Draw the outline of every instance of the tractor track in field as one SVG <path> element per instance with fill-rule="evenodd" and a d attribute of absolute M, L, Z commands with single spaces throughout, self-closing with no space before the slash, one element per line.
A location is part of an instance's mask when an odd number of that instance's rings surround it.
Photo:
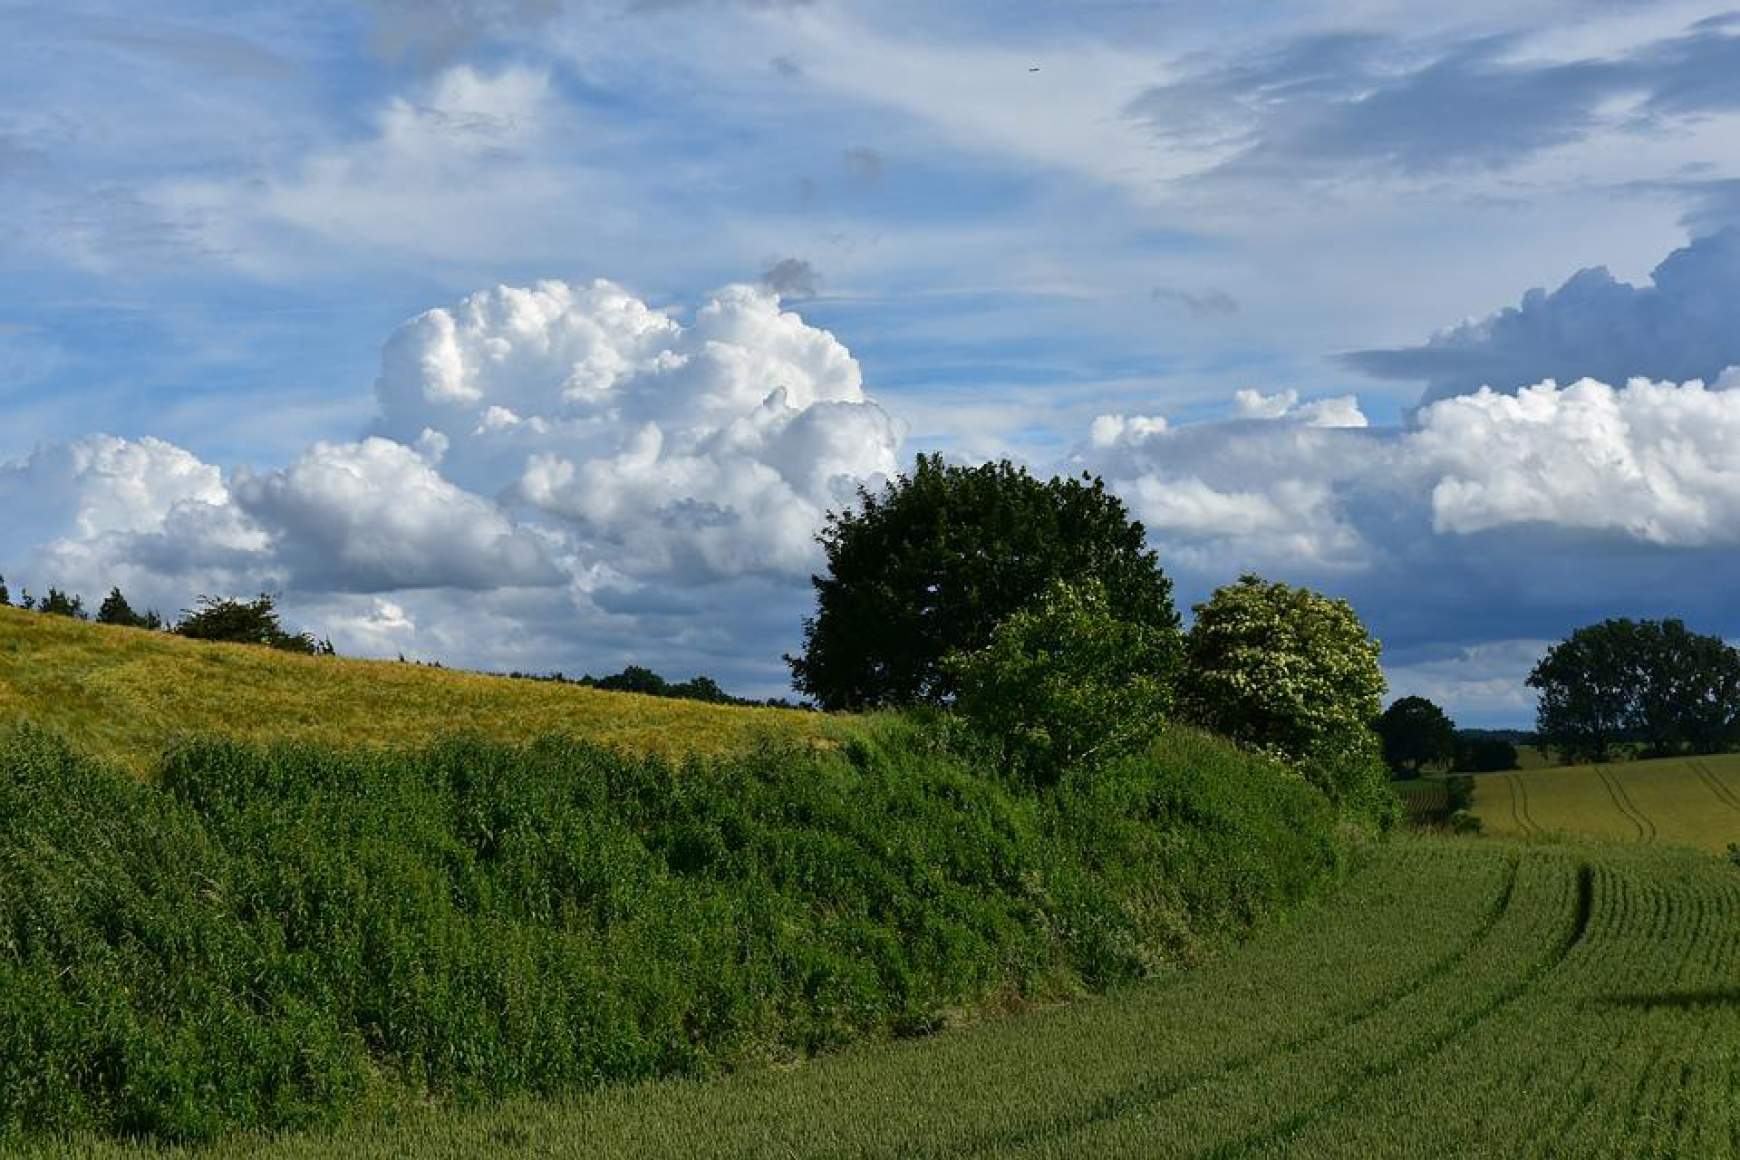
<path fill-rule="evenodd" d="M 1273 1046 L 1234 1057 L 1217 1066 L 1161 1083 L 1142 1082 L 1109 1094 L 1076 1112 L 981 1135 L 963 1142 L 956 1154 L 967 1156 L 995 1155 L 1046 1139 L 1068 1137 L 1143 1108 L 1150 1107 L 1194 1087 L 1247 1072 L 1276 1057 L 1296 1053 L 1368 1022 L 1452 971 L 1473 953 L 1511 909 L 1520 869 L 1520 858 L 1511 856 L 1503 884 L 1488 911 L 1467 938 L 1421 972 L 1379 994 L 1356 1011 L 1317 1030 Z"/>
<path fill-rule="evenodd" d="M 1740 814 L 1740 797 L 1701 762 L 1696 760 L 1689 760 L 1688 764 L 1695 774 L 1715 795 L 1721 803 Z"/>
<path fill-rule="evenodd" d="M 1544 834 L 1545 830 L 1532 817 L 1529 806 L 1528 793 L 1525 780 L 1519 774 L 1507 774 L 1511 794 L 1513 819 L 1524 834 Z"/>
<path fill-rule="evenodd" d="M 1616 809 L 1624 815 L 1636 828 L 1639 841 L 1644 844 L 1654 844 L 1659 834 L 1653 822 L 1634 805 L 1619 779 L 1604 766 L 1598 765 L 1593 768 L 1607 790 L 1609 797 Z"/>
<path fill-rule="evenodd" d="M 1246 1156 L 1269 1145 L 1282 1144 L 1305 1128 L 1348 1105 L 1361 1089 L 1386 1076 L 1395 1076 L 1430 1059 L 1463 1038 L 1499 1012 L 1515 1003 L 1566 960 L 1587 935 L 1594 911 L 1594 866 L 1584 862 L 1577 869 L 1577 901 L 1570 929 L 1550 953 L 1488 1001 L 1452 1020 L 1450 1025 L 1423 1042 L 1384 1060 L 1365 1064 L 1327 1100 L 1231 1144 L 1209 1149 L 1199 1155 L 1216 1159 Z"/>

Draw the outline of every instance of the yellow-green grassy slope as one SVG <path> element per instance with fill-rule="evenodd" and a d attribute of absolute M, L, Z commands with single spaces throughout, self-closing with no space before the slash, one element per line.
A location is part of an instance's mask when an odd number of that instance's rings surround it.
<path fill-rule="evenodd" d="M 1615 840 L 1723 851 L 1729 843 L 1740 842 L 1740 754 L 1695 758 L 1671 758 L 1592 766 L 1547 768 L 1477 776 L 1473 809 L 1486 831 L 1504 834 L 1579 834 Z"/>
<path fill-rule="evenodd" d="M 452 671 L 395 662 L 291 655 L 258 647 L 191 641 L 164 633 L 102 626 L 0 606 L 0 724 L 25 719 L 61 732 L 85 750 L 146 771 L 167 742 L 180 733 L 208 732 L 250 740 L 289 739 L 345 744 L 418 744 L 438 734 L 470 731 L 506 741 L 559 732 L 634 750 L 670 754 L 720 752 L 749 745 L 764 737 L 832 742 L 849 726 L 838 719 L 792 710 L 722 706 Z"/>

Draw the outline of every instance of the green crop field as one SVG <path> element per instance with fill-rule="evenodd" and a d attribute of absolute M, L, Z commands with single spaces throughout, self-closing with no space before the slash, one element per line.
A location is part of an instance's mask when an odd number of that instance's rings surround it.
<path fill-rule="evenodd" d="M 1732 1156 L 1740 1153 L 1740 870 L 1695 852 L 1407 836 L 1380 848 L 1339 895 L 1199 971 L 922 1040 L 845 1052 L 795 1069 L 609 1089 L 563 1100 L 518 1101 L 470 1112 L 414 1110 L 325 1134 L 231 1141 L 206 1154 L 219 1156 L 752 1155 L 948 1156 Z M 79 1142 L 64 1147 L 93 1155 L 139 1156 L 138 1149 Z"/>
<path fill-rule="evenodd" d="M 143 772 L 178 733 L 215 733 L 244 740 L 290 740 L 335 743 L 421 744 L 437 734 L 465 731 L 505 740 L 555 733 L 666 755 L 723 752 L 768 736 L 836 741 L 851 727 L 839 719 L 791 710 L 723 706 L 451 671 L 395 662 L 300 656 L 253 647 L 189 640 L 166 633 L 97 625 L 0 606 L 0 725 L 26 718 L 75 739 L 81 748 Z"/>
<path fill-rule="evenodd" d="M 1474 809 L 1489 833 L 1538 835 L 1559 833 L 1649 844 L 1684 846 L 1720 852 L 1730 843 L 1740 843 L 1740 754 L 1707 757 L 1658 759 L 1605 765 L 1548 768 L 1477 776 Z"/>

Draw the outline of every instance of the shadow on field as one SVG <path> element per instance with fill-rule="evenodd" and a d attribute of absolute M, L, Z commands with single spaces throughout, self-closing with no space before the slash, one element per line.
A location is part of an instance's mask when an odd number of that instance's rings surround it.
<path fill-rule="evenodd" d="M 1695 990 L 1652 993 L 1635 993 L 1607 996 L 1599 1001 L 1610 1005 L 1651 1009 L 1664 1008 L 1688 1010 L 1712 1006 L 1729 1006 L 1740 1007 L 1740 987 L 1718 987 Z"/>

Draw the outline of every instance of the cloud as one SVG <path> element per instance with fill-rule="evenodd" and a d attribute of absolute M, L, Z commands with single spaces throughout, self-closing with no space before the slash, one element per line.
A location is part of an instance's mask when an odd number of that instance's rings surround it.
<path fill-rule="evenodd" d="M 1235 315 L 1241 310 L 1238 300 L 1224 291 L 1212 288 L 1195 291 L 1163 287 L 1156 287 L 1151 292 L 1151 296 L 1155 301 L 1169 304 L 1182 310 L 1191 317 L 1200 319 L 1223 318 Z"/>
<path fill-rule="evenodd" d="M 1253 389 L 1239 389 L 1234 396 L 1235 411 L 1240 418 L 1259 420 L 1289 419 L 1309 426 L 1362 428 L 1370 424 L 1360 409 L 1357 398 L 1351 395 L 1319 399 L 1300 404 L 1297 391 L 1289 390 L 1267 395 Z"/>
<path fill-rule="evenodd" d="M 1686 118 L 1740 110 L 1740 39 L 1727 24 L 1706 22 L 1678 36 L 1644 42 L 1618 54 L 1556 57 L 1533 50 L 1518 36 L 1490 35 L 1439 42 L 1360 32 L 1311 34 L 1256 53 L 1215 61 L 1187 62 L 1176 79 L 1148 88 L 1128 104 L 1127 113 L 1173 147 L 1218 151 L 1223 159 L 1212 170 L 1221 177 L 1262 175 L 1345 180 L 1350 166 L 1376 174 L 1431 175 L 1506 169 L 1599 132 L 1654 133 Z"/>
<path fill-rule="evenodd" d="M 1740 542 L 1740 391 L 1711 391 L 1695 381 L 1682 385 L 1635 380 L 1619 390 L 1590 379 L 1562 389 L 1549 381 L 1508 396 L 1487 390 L 1434 404 L 1422 413 L 1419 431 L 1409 437 L 1410 450 L 1433 477 L 1431 504 L 1435 530 L 1464 534 L 1503 526 L 1535 523 L 1613 533 L 1648 543 L 1681 547 Z"/>
<path fill-rule="evenodd" d="M 865 185 L 874 185 L 880 183 L 886 171 L 886 160 L 882 153 L 868 146 L 856 146 L 846 149 L 842 155 L 842 163 L 847 173 L 852 179 Z"/>
<path fill-rule="evenodd" d="M 1424 381 L 1427 402 L 1490 387 L 1507 393 L 1549 377 L 1566 383 L 1586 376 L 1620 384 L 1632 377 L 1714 381 L 1727 367 L 1740 364 L 1740 334 L 1735 303 L 1740 300 L 1740 227 L 1705 236 L 1672 253 L 1654 269 L 1650 286 L 1634 286 L 1617 280 L 1603 267 L 1583 269 L 1554 291 L 1530 290 L 1518 305 L 1440 333 L 1423 345 L 1398 349 L 1361 351 L 1345 357 L 1348 365 L 1379 378 Z"/>
<path fill-rule="evenodd" d="M 857 485 L 893 473 L 900 436 L 891 418 L 865 396 L 858 364 L 832 335 L 781 309 L 778 295 L 756 286 L 729 286 L 705 304 L 688 327 L 608 281 L 579 286 L 547 281 L 528 288 L 499 287 L 413 319 L 388 342 L 377 387 L 383 433 L 403 441 L 426 430 L 438 433 L 450 448 L 443 468 L 478 491 L 509 491 L 516 501 L 558 522 L 589 554 L 630 575 L 664 575 L 691 583 L 750 571 L 802 576 L 816 561 L 812 537 L 826 509 L 849 502 Z"/>
<path fill-rule="evenodd" d="M 1703 631 L 1740 637 L 1740 610 L 1717 578 L 1740 570 L 1740 471 L 1731 450 L 1740 444 L 1740 391 L 1640 380 L 1618 387 L 1586 380 L 1566 387 L 1542 382 L 1513 396 L 1487 391 L 1423 406 L 1407 427 L 1314 427 L 1288 393 L 1243 395 L 1229 419 L 1179 423 L 1104 415 L 1074 454 L 1075 465 L 1100 473 L 1142 521 L 1187 605 L 1246 568 L 1348 597 L 1386 645 L 1386 658 L 1400 691 L 1441 691 L 1481 720 L 1521 722 L 1527 714 L 1516 680 L 1535 644 L 1607 616 L 1683 617 Z"/>
<path fill-rule="evenodd" d="M 377 437 L 350 444 L 318 443 L 287 469 L 261 474 L 239 469 L 231 485 L 236 504 L 271 534 L 273 551 L 299 590 L 368 592 L 430 587 L 472 589 L 561 584 L 564 578 L 535 534 L 517 527 L 499 507 L 442 479 L 431 462 L 410 447 Z"/>
<path fill-rule="evenodd" d="M 771 291 L 786 301 L 795 301 L 814 297 L 818 291 L 820 277 L 814 266 L 809 261 L 788 257 L 775 262 L 762 274 L 761 283 Z"/>

